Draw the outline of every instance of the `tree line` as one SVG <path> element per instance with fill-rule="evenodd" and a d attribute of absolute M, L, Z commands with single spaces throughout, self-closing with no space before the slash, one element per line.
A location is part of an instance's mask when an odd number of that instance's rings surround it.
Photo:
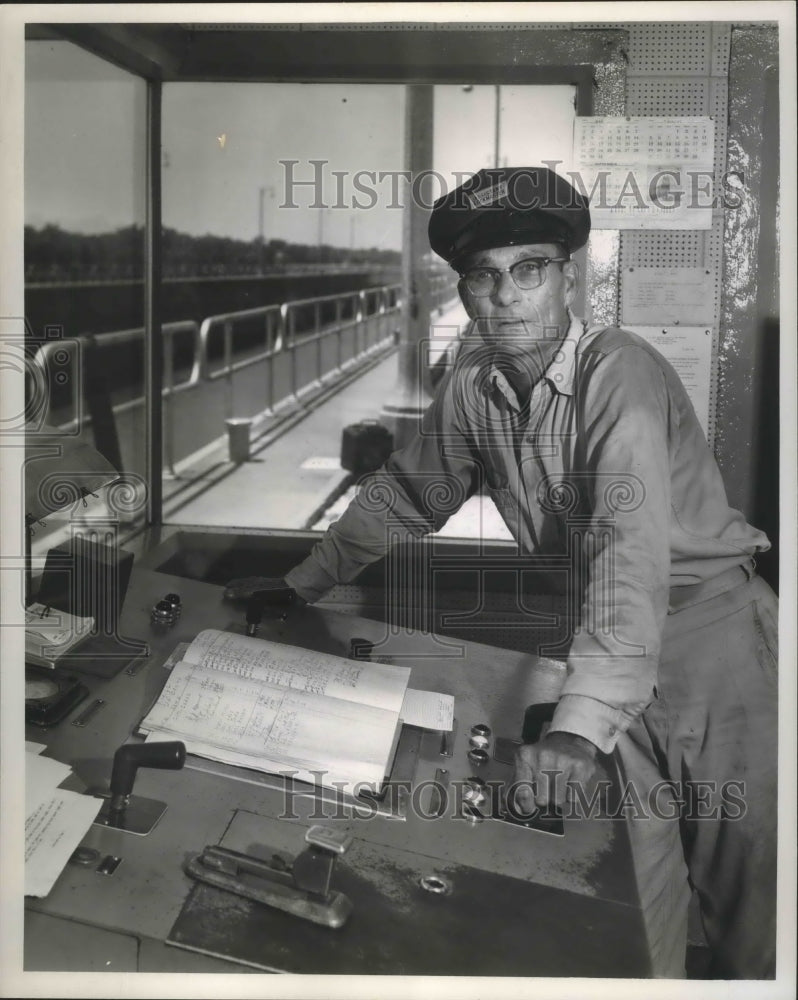
<path fill-rule="evenodd" d="M 293 267 L 330 266 L 399 267 L 400 255 L 398 251 L 370 248 L 349 249 L 327 245 L 309 245 L 278 239 L 248 241 L 210 235 L 197 237 L 166 228 L 162 232 L 162 273 L 165 278 L 244 276 L 285 272 Z M 140 280 L 143 275 L 144 251 L 144 227 L 134 225 L 99 234 L 84 234 L 66 231 L 55 224 L 38 228 L 25 225 L 24 238 L 25 270 L 26 283 L 125 280 Z"/>

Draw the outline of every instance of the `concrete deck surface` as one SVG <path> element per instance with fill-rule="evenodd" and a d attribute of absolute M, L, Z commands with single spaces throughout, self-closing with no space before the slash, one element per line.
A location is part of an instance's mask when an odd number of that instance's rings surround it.
<path fill-rule="evenodd" d="M 311 526 L 321 531 L 340 514 L 355 490 L 346 488 L 349 476 L 340 466 L 341 437 L 345 426 L 366 419 L 380 419 L 381 409 L 397 388 L 397 353 L 381 359 L 316 406 L 297 411 L 288 422 L 288 428 L 262 445 L 253 441 L 250 461 L 237 465 L 230 463 L 226 445 L 206 458 L 201 468 L 183 474 L 184 484 L 173 482 L 167 492 L 166 521 L 191 526 L 217 526 L 249 528 L 302 529 Z M 456 514 L 440 533 L 453 537 L 509 538 L 509 534 L 493 504 L 486 498 L 474 497 Z M 431 318 L 429 359 L 433 363 L 449 341 L 463 329 L 467 319 L 458 301 Z"/>

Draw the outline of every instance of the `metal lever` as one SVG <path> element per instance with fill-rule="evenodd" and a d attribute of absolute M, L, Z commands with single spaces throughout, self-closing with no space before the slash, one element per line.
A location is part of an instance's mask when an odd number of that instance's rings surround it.
<path fill-rule="evenodd" d="M 281 618 L 285 619 L 289 609 L 296 599 L 296 593 L 291 587 L 285 587 L 255 591 L 248 600 L 246 611 L 246 635 L 255 636 L 267 607 L 282 610 Z"/>
<path fill-rule="evenodd" d="M 185 870 L 188 875 L 198 880 L 321 925 L 336 929 L 343 926 L 352 911 L 351 901 L 343 894 L 329 888 L 336 858 L 347 850 L 353 838 L 346 832 L 339 833 L 326 827 L 314 826 L 307 831 L 305 839 L 309 846 L 288 865 L 280 855 L 274 855 L 270 862 L 222 847 L 208 845 L 203 852 L 188 860 Z"/>
<path fill-rule="evenodd" d="M 94 790 L 92 794 L 99 794 L 107 800 L 100 810 L 95 823 L 138 834 L 148 834 L 166 809 L 166 802 L 131 795 L 138 767 L 166 769 L 182 769 L 186 754 L 185 744 L 180 741 L 170 741 L 146 744 L 126 744 L 118 748 L 114 756 L 109 792 Z"/>
<path fill-rule="evenodd" d="M 110 810 L 121 810 L 127 807 L 138 767 L 146 767 L 164 769 L 181 769 L 185 763 L 186 749 L 184 743 L 177 741 L 169 741 L 146 744 L 126 744 L 118 748 L 114 756 L 110 785 Z"/>

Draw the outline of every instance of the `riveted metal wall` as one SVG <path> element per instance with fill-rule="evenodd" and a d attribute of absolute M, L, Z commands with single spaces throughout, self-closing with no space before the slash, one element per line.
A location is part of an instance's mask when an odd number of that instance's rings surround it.
<path fill-rule="evenodd" d="M 718 359 L 718 394 L 715 451 L 732 505 L 744 511 L 751 521 L 767 532 L 775 549 L 758 559 L 759 571 L 775 586 L 778 578 L 778 451 L 779 327 L 778 304 L 778 186 L 779 130 L 778 91 L 778 26 L 765 24 L 732 26 L 729 75 L 728 169 L 744 177 L 739 206 L 725 209 L 723 238 L 724 260 Z"/>

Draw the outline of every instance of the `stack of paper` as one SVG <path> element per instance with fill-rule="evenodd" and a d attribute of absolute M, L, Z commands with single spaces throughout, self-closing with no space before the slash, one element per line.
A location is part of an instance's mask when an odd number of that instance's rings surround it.
<path fill-rule="evenodd" d="M 103 799 L 68 791 L 57 787 L 72 772 L 68 765 L 38 755 L 40 748 L 35 744 L 26 744 L 25 765 L 25 802 L 26 812 L 25 835 L 25 896 L 45 896 L 50 890 L 73 852 L 85 835 L 103 804 Z"/>
<path fill-rule="evenodd" d="M 86 639 L 92 632 L 95 622 L 93 617 L 78 617 L 64 611 L 56 610 L 38 603 L 34 603 L 26 608 L 26 646 L 25 655 L 26 661 L 41 666 L 54 668 L 59 658 L 72 650 Z"/>

